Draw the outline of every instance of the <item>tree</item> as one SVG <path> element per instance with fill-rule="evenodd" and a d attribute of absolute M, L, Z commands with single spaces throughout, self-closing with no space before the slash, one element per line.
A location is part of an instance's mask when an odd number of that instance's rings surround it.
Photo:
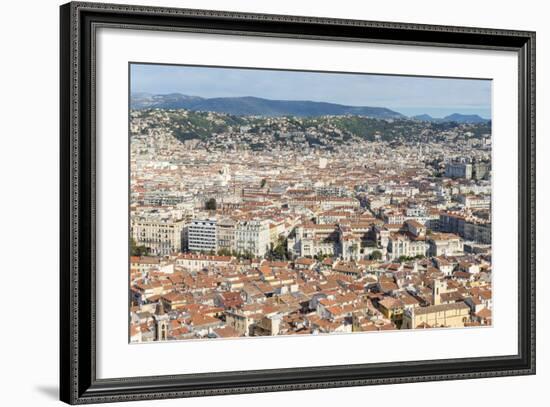
<path fill-rule="evenodd" d="M 287 249 L 288 243 L 287 239 L 281 236 L 282 237 L 279 237 L 275 246 L 271 248 L 269 254 L 272 259 L 281 260 L 287 260 Z"/>
<path fill-rule="evenodd" d="M 143 245 L 137 245 L 137 243 L 133 237 L 132 236 L 130 243 L 130 252 L 132 256 L 146 256 L 150 254 L 151 250 L 150 248 Z"/>
<path fill-rule="evenodd" d="M 267 181 L 264 177 L 261 181 L 260 189 L 261 188 L 263 189 L 265 186 L 267 182 Z"/>
<path fill-rule="evenodd" d="M 250 260 L 254 258 L 255 257 L 253 253 L 245 250 L 246 251 L 240 252 L 237 255 L 237 256 L 239 259 L 243 259 Z"/>
<path fill-rule="evenodd" d="M 423 259 L 425 256 L 420 254 L 419 255 L 411 256 L 407 256 L 403 255 L 398 258 L 398 261 L 402 263 L 402 262 L 415 260 L 419 259 Z"/>
<path fill-rule="evenodd" d="M 221 248 L 223 249 L 219 249 L 217 253 L 220 256 L 232 256 L 233 254 L 230 249 L 225 248 Z"/>
<path fill-rule="evenodd" d="M 217 208 L 217 203 L 215 198 L 211 198 L 207 200 L 205 204 L 205 209 L 208 210 L 216 210 Z"/>
<path fill-rule="evenodd" d="M 398 260 L 400 263 L 410 260 L 410 257 L 409 256 L 401 255 L 398 259 Z"/>
<path fill-rule="evenodd" d="M 320 254 L 316 254 L 314 257 L 316 260 L 321 262 L 326 259 L 329 258 L 334 257 L 330 254 L 318 253 Z"/>
<path fill-rule="evenodd" d="M 371 254 L 370 256 L 372 260 L 378 260 L 382 259 L 382 253 L 378 250 L 374 250 Z"/>

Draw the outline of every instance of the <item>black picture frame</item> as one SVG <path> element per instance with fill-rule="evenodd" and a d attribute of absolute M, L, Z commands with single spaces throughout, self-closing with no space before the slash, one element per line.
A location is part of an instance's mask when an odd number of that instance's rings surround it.
<path fill-rule="evenodd" d="M 521 31 L 289 16 L 73 2 L 60 6 L 60 145 L 61 153 L 60 176 L 61 189 L 60 196 L 60 399 L 67 403 L 76 404 L 261 392 L 457 379 L 535 374 L 535 32 Z M 519 169 L 519 237 L 518 291 L 519 305 L 519 349 L 516 355 L 442 360 L 330 366 L 168 376 L 102 379 L 96 377 L 95 309 L 96 303 L 95 280 L 95 69 L 94 38 L 96 27 L 113 26 L 137 30 L 163 30 L 343 41 L 515 51 L 519 58 Z"/>

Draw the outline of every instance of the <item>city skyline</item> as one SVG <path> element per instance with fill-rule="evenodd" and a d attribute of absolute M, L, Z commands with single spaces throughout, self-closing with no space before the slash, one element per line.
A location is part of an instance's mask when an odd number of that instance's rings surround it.
<path fill-rule="evenodd" d="M 408 116 L 427 114 L 435 118 L 441 118 L 454 113 L 469 115 L 478 115 L 485 119 L 491 119 L 492 81 L 487 79 L 441 78 L 359 73 L 343 73 L 237 68 L 150 64 L 132 63 L 131 68 L 131 77 L 130 90 L 131 94 L 146 93 L 157 95 L 176 93 L 207 98 L 224 97 L 245 97 L 249 96 L 275 100 L 325 102 L 353 106 L 385 107 Z"/>
<path fill-rule="evenodd" d="M 443 79 L 216 68 L 176 67 L 162 80 L 169 89 L 190 95 L 227 92 L 225 96 L 254 95 L 261 98 L 198 99 L 173 95 L 166 96 L 136 95 L 129 109 L 130 156 L 129 204 L 129 269 L 130 313 L 129 341 L 135 343 L 158 341 L 349 333 L 436 328 L 492 327 L 492 123 L 474 118 L 455 117 L 442 121 L 404 118 L 393 105 L 366 100 L 365 92 L 392 98 L 402 97 L 415 110 L 427 99 L 480 106 L 487 103 L 490 82 Z M 163 69 L 153 66 L 148 85 L 159 89 Z M 134 78 L 144 87 L 148 69 L 139 68 Z M 180 75 L 187 89 L 177 88 L 174 72 Z M 323 100 L 348 104 L 310 103 L 317 97 Z"/>

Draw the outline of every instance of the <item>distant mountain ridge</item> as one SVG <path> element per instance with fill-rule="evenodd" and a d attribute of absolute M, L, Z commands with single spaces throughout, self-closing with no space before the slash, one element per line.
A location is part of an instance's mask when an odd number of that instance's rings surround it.
<path fill-rule="evenodd" d="M 424 114 L 408 117 L 396 111 L 383 107 L 359 106 L 351 106 L 325 102 L 284 100 L 274 100 L 248 96 L 242 97 L 226 97 L 206 98 L 175 93 L 159 95 L 144 93 L 133 93 L 131 96 L 130 107 L 137 110 L 153 108 L 168 109 L 184 109 L 194 111 L 208 111 L 239 116 L 291 116 L 308 117 L 330 115 L 334 116 L 353 115 L 382 119 L 410 119 L 423 121 L 438 122 L 477 123 L 485 123 L 489 121 L 477 115 L 465 115 L 457 113 L 441 118 L 434 118 L 429 115 Z"/>
<path fill-rule="evenodd" d="M 411 120 L 412 119 L 423 121 L 434 121 L 438 120 L 436 119 L 431 116 L 427 114 L 421 114 L 419 115 L 411 116 Z"/>
<path fill-rule="evenodd" d="M 461 123 L 482 123 L 490 121 L 481 117 L 480 116 L 475 114 L 471 115 L 467 115 L 456 113 L 444 117 L 443 121 L 444 120 L 447 121 L 453 121 Z"/>
<path fill-rule="evenodd" d="M 209 111 L 240 116 L 302 116 L 300 117 L 331 115 L 355 115 L 379 118 L 407 118 L 400 113 L 384 107 L 350 106 L 324 102 L 283 100 L 273 100 L 254 97 L 230 97 L 204 98 L 179 94 L 156 95 L 137 93 L 131 96 L 131 109 L 157 108 L 170 109 L 184 109 L 196 111 Z"/>
<path fill-rule="evenodd" d="M 452 114 L 441 118 L 435 118 L 427 114 L 423 114 L 412 116 L 411 119 L 423 121 L 434 122 L 438 123 L 449 122 L 465 123 L 470 124 L 486 123 L 491 121 L 480 116 L 475 114 L 471 115 L 467 115 L 456 113 Z"/>

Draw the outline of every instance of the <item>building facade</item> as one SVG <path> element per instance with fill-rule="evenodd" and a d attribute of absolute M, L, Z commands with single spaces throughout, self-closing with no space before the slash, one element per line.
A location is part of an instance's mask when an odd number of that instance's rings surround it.
<path fill-rule="evenodd" d="M 235 243 L 235 230 L 236 222 L 229 218 L 223 218 L 218 220 L 217 225 L 217 235 L 216 248 L 218 252 L 221 251 L 228 253 L 234 252 L 236 248 Z"/>
<path fill-rule="evenodd" d="M 257 257 L 262 257 L 270 250 L 270 236 L 269 223 L 266 221 L 250 220 L 252 221 L 238 221 L 235 227 L 235 250 L 239 253 L 250 253 Z"/>
<path fill-rule="evenodd" d="M 296 228 L 293 236 L 289 237 L 288 244 L 289 251 L 293 256 L 302 257 L 312 257 L 318 255 L 328 255 L 332 256 L 339 255 L 341 251 L 340 236 L 339 230 L 335 224 L 324 224 L 320 225 L 314 224 L 308 224 L 306 225 L 300 225 Z"/>
<path fill-rule="evenodd" d="M 408 257 L 425 256 L 427 251 L 427 246 L 425 240 L 421 238 L 411 238 L 405 234 L 399 233 L 391 233 L 388 246 L 388 256 L 390 260 L 398 259 L 403 256 Z"/>
<path fill-rule="evenodd" d="M 473 171 L 472 170 L 472 165 L 468 163 L 448 163 L 445 168 L 445 176 L 451 178 L 460 178 L 471 179 Z"/>
<path fill-rule="evenodd" d="M 133 220 L 131 224 L 131 234 L 133 238 L 138 246 L 144 246 L 150 249 L 150 254 L 158 256 L 163 256 L 182 251 L 183 233 L 185 222 L 182 220 L 173 220 L 168 218 L 164 219 L 138 219 Z"/>
<path fill-rule="evenodd" d="M 479 243 L 490 244 L 492 235 L 491 233 L 492 227 L 490 220 L 479 219 L 462 213 L 446 212 L 440 213 L 439 225 L 440 231 L 444 232 L 457 234 L 468 241 L 473 241 Z"/>
<path fill-rule="evenodd" d="M 196 219 L 189 224 L 187 228 L 188 250 L 194 252 L 212 252 L 216 251 L 217 239 L 217 223 L 215 219 Z"/>
<path fill-rule="evenodd" d="M 427 237 L 429 247 L 428 252 L 428 256 L 448 256 L 459 255 L 463 254 L 464 250 L 463 240 L 457 235 L 450 233 L 433 233 Z"/>
<path fill-rule="evenodd" d="M 470 308 L 463 302 L 457 302 L 459 303 L 442 304 L 423 307 L 417 307 L 406 311 L 403 318 L 402 329 L 413 329 L 425 327 L 464 327 L 466 323 L 470 321 Z"/>

